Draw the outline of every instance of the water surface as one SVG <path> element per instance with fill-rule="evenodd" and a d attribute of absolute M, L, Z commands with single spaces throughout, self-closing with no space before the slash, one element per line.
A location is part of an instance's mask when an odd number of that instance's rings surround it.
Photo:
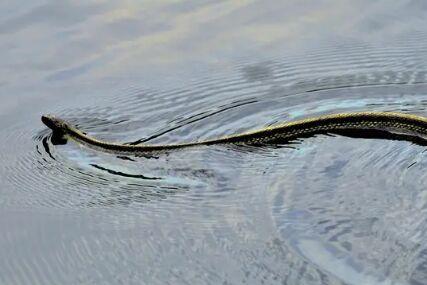
<path fill-rule="evenodd" d="M 425 147 L 405 141 L 352 138 L 334 135 L 320 135 L 295 141 L 287 145 L 255 147 L 220 146 L 200 147 L 151 157 L 121 156 L 91 150 L 73 143 L 52 145 L 50 131 L 39 122 L 41 114 L 52 113 L 70 121 L 86 132 L 102 139 L 124 142 L 171 143 L 208 139 L 261 128 L 285 121 L 330 113 L 361 110 L 396 111 L 427 116 L 427 56 L 426 5 L 421 1 L 290 1 L 284 3 L 260 1 L 192 1 L 167 3 L 130 1 L 119 3 L 112 1 L 19 1 L 1 3 L 0 40 L 0 92 L 2 100 L 0 107 L 0 229 L 0 284 L 427 284 L 426 164 Z"/>

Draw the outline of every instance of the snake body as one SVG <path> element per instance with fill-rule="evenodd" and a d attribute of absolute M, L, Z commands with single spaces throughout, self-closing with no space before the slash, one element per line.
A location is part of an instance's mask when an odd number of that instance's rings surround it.
<path fill-rule="evenodd" d="M 357 112 L 353 113 L 343 113 L 326 115 L 305 119 L 288 122 L 254 131 L 224 137 L 216 139 L 177 144 L 159 145 L 154 145 L 140 144 L 136 145 L 102 141 L 92 137 L 84 133 L 71 124 L 59 118 L 49 115 L 42 116 L 42 122 L 47 126 L 53 130 L 54 135 L 65 138 L 69 138 L 88 146 L 110 152 L 141 153 L 164 151 L 185 148 L 195 146 L 221 144 L 264 144 L 281 142 L 309 136 L 320 133 L 344 133 L 350 136 L 355 133 L 361 134 L 373 131 L 401 136 L 406 136 L 403 139 L 414 141 L 423 141 L 427 142 L 427 118 L 421 116 L 402 113 L 388 112 Z"/>

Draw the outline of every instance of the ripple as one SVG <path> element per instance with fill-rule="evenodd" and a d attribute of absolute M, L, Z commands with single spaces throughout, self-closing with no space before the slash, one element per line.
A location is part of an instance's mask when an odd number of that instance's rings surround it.
<path fill-rule="evenodd" d="M 196 148 L 151 157 L 121 156 L 95 151 L 70 142 L 64 145 L 52 145 L 50 131 L 31 119 L 8 126 L 0 134 L 3 143 L 0 159 L 9 163 L 0 166 L 3 182 L 1 205 L 12 211 L 33 211 L 41 216 L 36 225 L 41 225 L 46 213 L 58 213 L 58 232 L 67 232 L 63 220 L 82 232 L 61 236 L 55 244 L 55 251 L 36 250 L 30 258 L 18 258 L 5 262 L 8 272 L 22 264 L 19 284 L 35 279 L 41 283 L 64 283 L 74 279 L 61 271 L 64 265 L 72 263 L 83 272 L 77 283 L 101 283 L 106 278 L 120 282 L 131 279 L 157 283 L 168 280 L 184 283 L 197 275 L 200 282 L 261 283 L 318 284 L 407 283 L 411 280 L 423 280 L 427 249 L 425 249 L 427 196 L 423 187 L 427 182 L 425 148 L 407 141 L 352 138 L 335 135 L 320 135 L 295 141 L 287 145 L 263 146 L 216 146 Z M 209 76 L 180 89 L 156 90 L 134 86 L 104 101 L 73 108 L 60 106 L 53 110 L 55 114 L 75 124 L 85 132 L 104 140 L 133 143 L 170 143 L 203 140 L 262 128 L 290 120 L 328 113 L 364 110 L 408 112 L 423 115 L 427 114 L 425 57 L 425 33 L 412 38 L 396 41 L 394 46 L 378 47 L 351 40 L 324 46 L 308 54 L 284 55 L 255 62 L 244 59 L 228 74 Z M 29 238 L 30 233 L 15 231 L 0 240 L 10 246 L 19 235 Z M 84 270 L 83 265 L 108 259 L 103 269 Z M 43 229 L 31 228 L 39 237 L 46 237 Z M 26 257 L 25 248 L 17 251 L 20 257 Z M 13 256 L 16 246 L 7 251 L 7 256 Z"/>
<path fill-rule="evenodd" d="M 427 229 L 424 217 L 425 211 L 425 190 L 422 185 L 426 183 L 427 176 L 409 166 L 422 167 L 427 161 L 422 147 L 417 147 L 406 142 L 367 140 L 358 140 L 356 144 L 354 139 L 342 138 L 320 137 L 315 139 L 308 145 L 301 145 L 301 151 L 305 152 L 306 161 L 295 165 L 291 180 L 281 176 L 271 187 L 272 213 L 278 228 L 297 252 L 329 273 L 352 284 L 357 284 L 369 282 L 379 283 L 388 278 L 403 280 L 410 280 L 414 264 L 425 247 L 421 238 Z M 325 262 L 321 258 L 329 260 Z"/>

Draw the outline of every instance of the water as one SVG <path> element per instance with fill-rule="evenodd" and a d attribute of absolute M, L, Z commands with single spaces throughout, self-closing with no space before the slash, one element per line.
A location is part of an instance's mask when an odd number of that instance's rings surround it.
<path fill-rule="evenodd" d="M 421 1 L 313 1 L 309 2 L 217 1 L 158 2 L 70 1 L 1 2 L 0 40 L 1 52 L 0 81 L 0 160 L 0 284 L 427 284 L 426 163 L 425 147 L 403 141 L 361 139 L 322 135 L 296 141 L 289 145 L 261 147 L 214 146 L 195 148 L 152 157 L 117 156 L 88 149 L 73 143 L 53 145 L 50 140 L 51 132 L 39 122 L 41 114 L 53 113 L 72 122 L 85 131 L 101 139 L 124 142 L 170 143 L 208 139 L 260 128 L 289 120 L 329 113 L 364 110 L 397 111 L 427 116 L 427 56 L 426 5 Z"/>

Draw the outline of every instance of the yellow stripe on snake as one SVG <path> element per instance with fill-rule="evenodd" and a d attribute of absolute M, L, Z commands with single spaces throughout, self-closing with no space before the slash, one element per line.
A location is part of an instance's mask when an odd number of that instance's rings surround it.
<path fill-rule="evenodd" d="M 143 153 L 163 151 L 204 145 L 225 144 L 274 144 L 292 141 L 298 138 L 311 136 L 316 134 L 325 133 L 343 134 L 347 136 L 364 137 L 372 137 L 389 138 L 401 140 L 408 140 L 423 145 L 427 145 L 427 118 L 421 116 L 402 113 L 390 112 L 355 112 L 353 113 L 343 113 L 326 115 L 305 119 L 293 121 L 269 127 L 254 131 L 209 140 L 178 144 L 154 145 L 140 144 L 136 145 L 102 141 L 92 137 L 84 133 L 69 123 L 63 120 L 50 115 L 45 115 L 41 118 L 43 123 L 53 130 L 54 136 L 65 139 L 69 138 L 94 148 L 110 152 L 127 153 Z"/>

